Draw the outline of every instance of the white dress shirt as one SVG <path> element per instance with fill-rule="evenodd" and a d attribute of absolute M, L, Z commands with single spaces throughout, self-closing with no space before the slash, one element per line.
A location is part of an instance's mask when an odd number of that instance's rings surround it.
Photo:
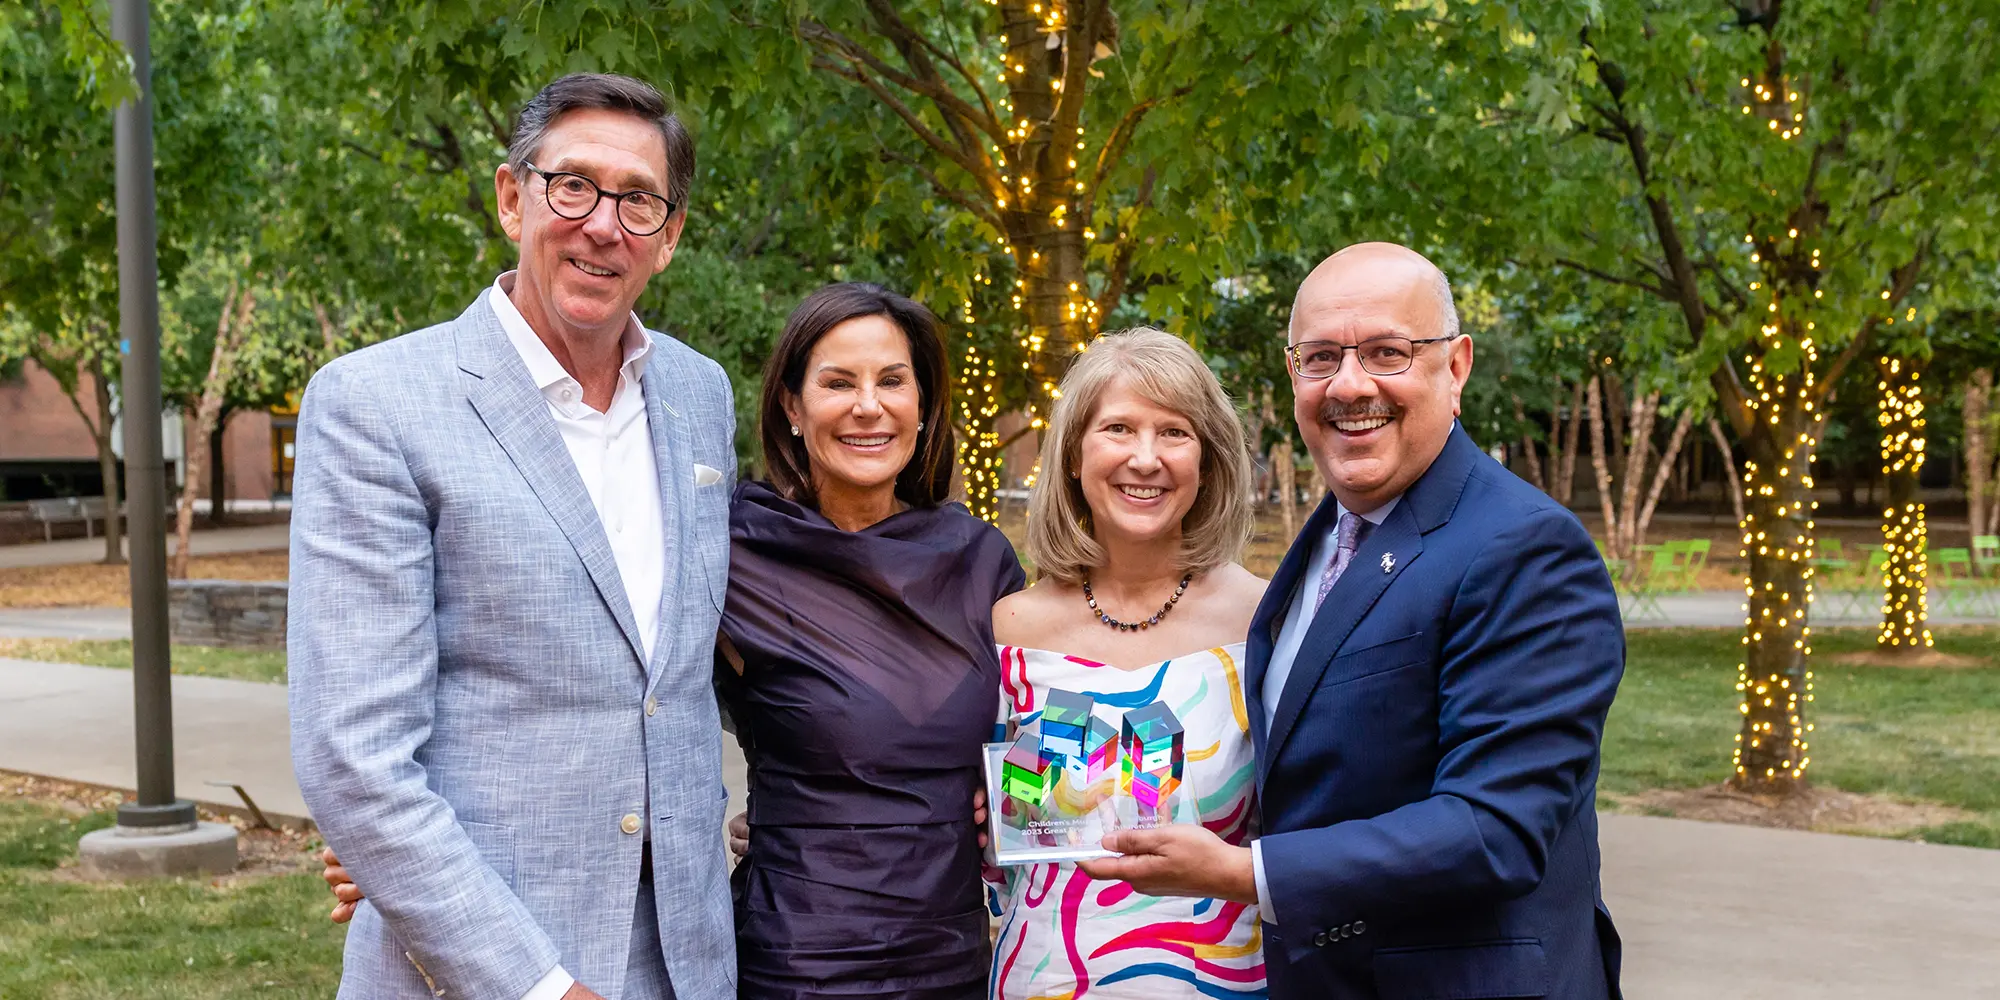
<path fill-rule="evenodd" d="M 1323 535 L 1314 541 L 1304 572 L 1295 587 L 1291 602 L 1265 671 L 1260 706 L 1264 713 L 1265 730 L 1269 734 L 1297 654 L 1317 612 L 1312 603 L 1317 599 L 1320 583 L 1336 556 L 1336 534 L 1340 515 L 1349 512 L 1336 501 L 1336 516 Z M 1252 842 L 1255 883 L 1262 920 L 1274 926 L 1278 924 L 1265 873 L 1260 843 Z M 1400 503 L 1400 494 L 1372 511 L 1357 515 L 1373 526 L 1379 526 Z M 1275 751 L 1267 742 L 1267 753 Z"/>
<path fill-rule="evenodd" d="M 518 273 L 511 270 L 497 277 L 490 302 L 506 335 L 522 359 L 542 395 L 603 526 L 649 663 L 656 644 L 666 560 L 660 483 L 643 391 L 643 376 L 653 345 L 635 315 L 629 318 L 621 343 L 623 354 L 619 382 L 607 411 L 600 412 L 584 403 L 582 386 L 558 361 L 508 297 Z M 551 969 L 521 1000 L 559 1000 L 576 981 L 559 965 Z"/>

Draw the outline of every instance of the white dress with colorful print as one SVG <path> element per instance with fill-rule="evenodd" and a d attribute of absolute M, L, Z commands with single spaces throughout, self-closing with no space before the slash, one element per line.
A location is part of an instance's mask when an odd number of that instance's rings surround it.
<path fill-rule="evenodd" d="M 1137 895 L 1124 883 L 1093 880 L 1071 863 L 1009 867 L 1000 895 L 1004 910 L 994 956 L 991 993 L 996 1000 L 1169 1000 L 1176 997 L 1238 998 L 1266 996 L 1261 928 L 1256 904 Z M 1185 728 L 1185 791 L 1195 796 L 1203 824 L 1233 845 L 1246 845 L 1253 836 L 1255 766 L 1240 672 L 1245 644 L 1237 643 L 1130 670 L 1043 650 L 1002 646 L 1002 715 L 1023 726 L 1037 721 L 1049 688 L 1085 694 L 1094 699 L 1094 716 L 1118 728 L 1125 712 L 1164 701 Z"/>

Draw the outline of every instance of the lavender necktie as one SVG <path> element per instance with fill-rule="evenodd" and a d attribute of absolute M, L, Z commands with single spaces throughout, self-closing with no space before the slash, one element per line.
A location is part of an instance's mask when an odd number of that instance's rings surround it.
<path fill-rule="evenodd" d="M 1352 512 L 1342 511 L 1336 526 L 1335 555 L 1320 583 L 1314 605 L 1315 614 L 1352 559 L 1357 549 L 1363 519 Z"/>

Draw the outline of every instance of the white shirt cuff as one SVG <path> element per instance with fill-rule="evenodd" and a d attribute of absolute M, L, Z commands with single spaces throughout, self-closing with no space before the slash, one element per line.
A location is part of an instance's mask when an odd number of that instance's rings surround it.
<path fill-rule="evenodd" d="M 521 1000 L 560 1000 L 577 981 L 559 965 L 547 972 L 541 980 L 533 986 Z"/>
<path fill-rule="evenodd" d="M 1252 842 L 1254 881 L 1262 922 L 1269 925 L 1277 926 L 1272 897 L 1269 890 L 1262 853 L 1262 840 Z"/>

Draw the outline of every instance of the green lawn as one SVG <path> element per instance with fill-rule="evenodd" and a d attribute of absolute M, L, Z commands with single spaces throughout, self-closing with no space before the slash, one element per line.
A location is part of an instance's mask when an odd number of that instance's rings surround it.
<path fill-rule="evenodd" d="M 1907 669 L 1830 666 L 1821 655 L 1870 649 L 1873 629 L 1816 629 L 1811 777 L 1817 784 L 1857 793 L 1877 793 L 1956 806 L 1979 814 L 1974 820 L 1914 831 L 1928 841 L 2000 848 L 2000 628 L 1938 628 L 1937 649 L 1984 660 L 1983 668 Z M 1727 778 L 1738 717 L 1735 684 L 1741 644 L 1734 630 L 1671 629 L 1630 631 L 1627 672 L 1607 724 L 1601 787 L 1610 793 L 1630 794 L 1651 788 L 1683 788 L 1718 784 Z"/>
<path fill-rule="evenodd" d="M 207 1000 L 241 997 L 331 997 L 337 985 L 344 930 L 327 921 L 328 898 L 322 882 L 308 874 L 261 878 L 219 888 L 202 881 L 168 880 L 123 884 L 82 883 L 55 873 L 57 864 L 74 857 L 76 841 L 85 832 L 111 824 L 109 812 L 71 819 L 58 809 L 30 802 L 0 801 L 0 996 L 57 1000 L 124 998 Z"/>
<path fill-rule="evenodd" d="M 286 655 L 283 649 L 262 650 L 230 649 L 196 646 L 172 646 L 171 651 L 173 673 L 279 683 L 285 680 Z M 131 641 L 122 640 L 0 639 L 0 656 L 51 662 L 60 662 L 129 669 L 132 662 Z"/>

